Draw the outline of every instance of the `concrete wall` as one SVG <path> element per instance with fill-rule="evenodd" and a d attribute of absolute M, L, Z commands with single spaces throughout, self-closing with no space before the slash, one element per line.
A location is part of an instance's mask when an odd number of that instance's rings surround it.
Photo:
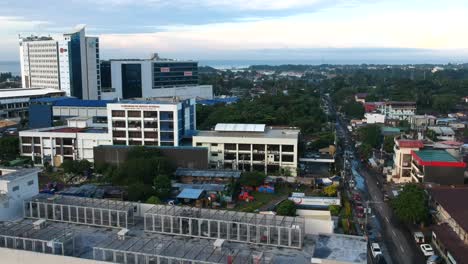
<path fill-rule="evenodd" d="M 332 234 L 334 229 L 334 225 L 331 216 L 330 211 L 314 210 L 310 210 L 299 209 L 295 212 L 299 216 L 303 216 L 305 220 L 305 234 L 312 234 L 317 235 L 315 234 L 323 233 Z"/>
<path fill-rule="evenodd" d="M 20 250 L 16 250 L 4 248 L 0 248 L 1 263 L 16 264 L 32 264 L 30 263 L 39 264 L 57 264 L 61 263 L 74 264 L 104 264 L 110 262 L 105 262 L 86 259 L 56 255 L 46 254 Z"/>
<path fill-rule="evenodd" d="M 177 147 L 163 147 L 158 149 L 171 161 L 172 161 L 174 166 L 178 167 L 196 169 L 208 169 L 208 150 L 205 148 L 191 148 Z M 124 162 L 127 158 L 131 146 L 100 146 L 94 148 L 94 158 L 95 162 L 102 163 L 108 163 L 114 165 Z"/>

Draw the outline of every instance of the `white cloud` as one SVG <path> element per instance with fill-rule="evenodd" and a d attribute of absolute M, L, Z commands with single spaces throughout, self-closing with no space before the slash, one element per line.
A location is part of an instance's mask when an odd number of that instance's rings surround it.
<path fill-rule="evenodd" d="M 209 51 L 221 51 L 232 52 L 240 50 L 265 49 L 279 49 L 288 48 L 293 49 L 316 48 L 369 48 L 378 47 L 401 48 L 444 49 L 463 49 L 468 47 L 468 36 L 466 28 L 468 22 L 467 9 L 450 8 L 445 10 L 426 11 L 421 13 L 416 13 L 408 11 L 394 11 L 390 12 L 361 14 L 348 9 L 343 11 L 352 13 L 341 17 L 340 12 L 315 14 L 311 13 L 282 18 L 274 18 L 242 22 L 220 23 L 195 26 L 185 25 L 169 26 L 164 28 L 164 32 L 146 34 L 108 35 L 101 35 L 101 44 L 104 54 L 113 50 L 137 51 L 132 54 L 145 55 L 158 50 L 161 54 L 193 51 L 192 54 Z"/>

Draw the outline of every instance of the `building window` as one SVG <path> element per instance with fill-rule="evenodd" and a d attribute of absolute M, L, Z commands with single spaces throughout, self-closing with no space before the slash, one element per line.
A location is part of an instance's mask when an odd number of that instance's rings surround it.
<path fill-rule="evenodd" d="M 29 186 L 34 184 L 34 180 L 30 180 L 32 181 L 28 181 L 27 185 L 28 183 L 28 187 Z"/>
<path fill-rule="evenodd" d="M 14 186 L 12 189 L 12 191 L 18 191 L 19 190 L 19 186 Z"/>

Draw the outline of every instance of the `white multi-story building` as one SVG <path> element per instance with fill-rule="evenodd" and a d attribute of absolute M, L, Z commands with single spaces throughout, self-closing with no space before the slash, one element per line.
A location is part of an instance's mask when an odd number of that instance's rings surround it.
<path fill-rule="evenodd" d="M 78 25 L 75 30 L 60 37 L 55 39 L 51 37 L 41 37 L 35 36 L 20 38 L 19 42 L 20 48 L 20 57 L 22 84 L 23 88 L 41 87 L 58 89 L 66 92 L 67 95 L 85 99 L 96 99 L 100 98 L 100 72 L 99 49 L 99 39 L 96 37 L 89 37 L 85 36 L 85 25 Z"/>
<path fill-rule="evenodd" d="M 101 72 L 102 88 L 102 99 L 114 99 L 119 98 L 126 99 L 135 98 L 176 97 L 184 99 L 191 98 L 213 99 L 213 90 L 211 85 L 198 85 L 198 62 L 192 61 L 179 61 L 159 58 L 156 53 L 151 59 L 141 60 L 137 59 L 133 60 L 114 60 L 102 62 Z"/>
<path fill-rule="evenodd" d="M 365 117 L 367 125 L 368 124 L 385 123 L 385 116 L 384 114 L 376 113 L 365 113 Z"/>
<path fill-rule="evenodd" d="M 32 168 L 26 169 L 8 169 L 0 168 L 0 221 L 10 221 L 15 219 L 22 218 L 23 212 L 23 201 L 31 198 L 39 193 L 38 175 L 39 169 Z"/>
<path fill-rule="evenodd" d="M 394 152 L 393 159 L 394 165 L 391 175 L 390 174 L 388 180 L 397 183 L 406 183 L 412 181 L 411 173 L 412 163 L 412 151 L 416 151 L 420 149 L 424 148 L 424 143 L 419 140 L 413 140 L 401 139 L 395 138 Z"/>
<path fill-rule="evenodd" d="M 408 120 L 410 117 L 415 115 L 416 111 L 416 103 L 414 102 L 405 102 L 389 101 L 379 105 L 377 109 L 379 112 L 385 115 L 387 119 L 402 120 Z"/>
<path fill-rule="evenodd" d="M 93 148 L 100 145 L 112 145 L 111 137 L 106 128 L 101 128 L 89 127 L 91 120 L 86 118 L 70 118 L 68 122 L 67 126 L 54 127 L 20 131 L 20 151 L 22 156 L 31 157 L 35 164 L 42 165 L 46 162 L 54 166 L 60 166 L 64 160 L 77 160 L 86 159 L 93 163 L 94 159 Z"/>
<path fill-rule="evenodd" d="M 74 160 L 85 159 L 93 163 L 94 159 L 93 148 L 100 145 L 140 145 L 163 146 L 178 146 L 183 138 L 192 136 L 196 128 L 195 99 L 181 100 L 164 98 L 157 101 L 123 101 L 107 104 L 107 127 L 97 126 L 91 117 L 76 117 L 67 119 L 67 125 L 63 126 L 34 129 L 19 132 L 21 155 L 31 157 L 35 164 L 41 165 L 47 162 L 52 165 L 59 166 L 67 159 Z"/>
<path fill-rule="evenodd" d="M 168 146 L 179 146 L 180 141 L 185 137 L 192 136 L 196 128 L 195 99 L 180 100 L 176 99 L 160 99 L 157 101 L 124 101 L 107 104 L 109 130 L 112 134 L 112 140 L 114 145 L 145 145 Z"/>
<path fill-rule="evenodd" d="M 236 169 L 246 171 L 261 171 L 271 175 L 286 175 L 297 176 L 298 142 L 300 130 L 292 128 L 280 128 L 268 127 L 263 124 L 217 124 L 213 131 L 199 131 L 193 138 L 193 146 L 202 147 L 207 147 L 209 151 L 209 162 L 212 167 L 219 168 Z"/>

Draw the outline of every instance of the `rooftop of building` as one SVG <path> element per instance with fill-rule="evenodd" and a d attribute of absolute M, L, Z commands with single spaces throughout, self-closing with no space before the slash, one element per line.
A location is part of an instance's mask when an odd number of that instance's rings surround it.
<path fill-rule="evenodd" d="M 445 150 L 440 150 L 425 149 L 421 150 L 413 151 L 414 155 L 417 156 L 418 160 L 425 162 L 459 162 L 458 160 Z"/>
<path fill-rule="evenodd" d="M 22 131 L 23 132 L 42 132 L 63 133 L 90 133 L 103 134 L 108 133 L 108 129 L 105 127 L 89 127 L 81 128 L 65 126 L 59 126 L 57 127 L 51 127 L 34 129 Z"/>
<path fill-rule="evenodd" d="M 306 234 L 300 248 L 281 247 L 271 244 L 237 242 L 221 239 L 211 239 L 186 235 L 175 232 L 171 235 L 156 233 L 145 227 L 150 223 L 141 214 L 149 215 L 192 218 L 230 223 L 238 227 L 244 224 L 253 226 L 272 227 L 281 227 L 281 234 L 286 229 L 304 229 L 304 219 L 300 217 L 290 217 L 258 214 L 180 206 L 153 205 L 119 201 L 45 194 L 40 194 L 29 200 L 32 204 L 28 210 L 45 210 L 46 214 L 40 214 L 39 218 L 47 217 L 56 221 L 25 219 L 13 222 L 0 222 L 0 238 L 7 237 L 17 241 L 10 249 L 15 249 L 60 254 L 87 259 L 112 261 L 112 256 L 122 259 L 126 257 L 175 258 L 186 262 L 225 263 L 230 259 L 235 263 L 250 263 L 257 257 L 261 257 L 261 263 L 297 263 L 302 264 L 311 263 L 312 257 L 323 259 L 346 261 L 352 263 L 365 263 L 367 254 L 366 240 L 362 237 L 331 234 L 315 236 Z M 115 220 L 117 214 L 117 219 L 132 215 L 133 220 L 127 228 L 116 227 Z M 71 223 L 67 220 L 69 217 L 82 224 Z M 36 247 L 31 244 L 32 239 L 40 244 Z M 54 213 L 47 213 L 48 208 L 53 208 Z M 99 222 L 103 226 L 95 225 L 95 221 Z M 225 232 L 221 229 L 215 232 Z"/>
<path fill-rule="evenodd" d="M 4 168 L 0 168 L 0 181 L 11 181 L 22 178 L 23 177 L 28 176 L 33 173 L 37 173 L 41 171 L 41 169 L 35 168 L 24 168 L 18 169 Z"/>
<path fill-rule="evenodd" d="M 266 126 L 263 124 L 217 124 L 215 130 L 207 131 L 198 131 L 195 136 L 210 137 L 230 137 L 253 138 L 277 138 L 294 139 L 298 139 L 300 131 L 298 128 L 292 128 L 276 127 Z"/>
<path fill-rule="evenodd" d="M 158 53 L 155 53 L 151 54 L 150 58 L 144 59 L 135 58 L 119 59 L 110 59 L 109 61 L 131 62 L 134 61 L 147 61 L 165 63 L 182 63 L 187 62 L 194 63 L 198 63 L 197 61 L 189 60 L 178 60 L 165 58 L 161 58 Z"/>
<path fill-rule="evenodd" d="M 111 100 L 84 100 L 72 97 L 56 97 L 54 98 L 40 98 L 32 100 L 31 102 L 36 103 L 43 103 L 52 104 L 53 106 L 74 107 L 101 107 L 105 108 L 108 103 L 111 103 L 115 101 Z"/>
<path fill-rule="evenodd" d="M 424 146 L 424 142 L 420 140 L 401 139 L 400 139 L 395 141 L 397 142 L 397 143 L 400 148 L 423 148 Z"/>
<path fill-rule="evenodd" d="M 66 92 L 57 89 L 49 88 L 11 88 L 7 89 L 0 89 L 0 99 L 15 98 L 22 97 L 39 96 L 43 96 L 51 94 L 54 95 L 64 95 L 65 93 Z"/>
<path fill-rule="evenodd" d="M 125 100 L 115 101 L 108 104 L 119 105 L 126 105 L 124 104 L 130 105 L 128 104 L 137 105 L 150 105 L 167 104 L 171 105 L 178 104 L 178 103 L 186 101 L 188 99 L 181 99 L 177 97 L 174 97 L 170 98 L 153 98 L 145 100 L 141 99 L 129 100 Z"/>
<path fill-rule="evenodd" d="M 354 263 L 367 263 L 367 241 L 365 238 L 356 236 L 342 235 L 335 234 L 333 235 L 324 234 L 320 234 L 317 239 L 314 253 L 313 258 L 323 259 L 335 261 L 339 262 Z"/>
<path fill-rule="evenodd" d="M 468 211 L 464 202 L 468 200 L 468 187 L 462 187 L 436 186 L 438 187 L 429 188 L 428 191 L 431 198 L 444 208 L 444 209 L 467 233 L 468 231 Z"/>
<path fill-rule="evenodd" d="M 93 259 L 93 251 L 97 252 L 95 260 L 102 260 L 102 250 L 106 251 L 108 256 L 114 252 L 123 257 L 123 252 L 130 253 L 129 257 L 138 256 L 159 256 L 184 260 L 188 262 L 194 261 L 198 263 L 227 263 L 230 258 L 233 264 L 251 263 L 256 257 L 272 263 L 284 264 L 291 263 L 306 264 L 311 262 L 316 237 L 311 236 L 306 238 L 307 245 L 302 249 L 279 248 L 275 247 L 225 241 L 218 244 L 218 240 L 165 235 L 145 232 L 137 228 L 131 228 L 122 240 L 121 229 L 113 229 L 102 227 L 77 225 L 75 224 L 45 221 L 40 228 L 35 228 L 34 220 L 25 219 L 17 222 L 4 222 L 0 224 L 0 236 L 14 237 L 19 242 L 24 240 L 28 242 L 25 249 L 19 244 L 11 249 L 33 250 L 29 239 L 55 246 L 57 251 L 57 246 L 63 244 L 65 255 L 86 259 Z M 330 248 L 331 252 L 344 249 Z M 51 251 L 51 245 L 45 249 Z"/>
<path fill-rule="evenodd" d="M 202 177 L 223 178 L 240 178 L 241 172 L 242 171 L 236 170 L 219 170 L 215 169 L 203 170 L 198 170 L 183 168 L 177 168 L 176 173 L 175 171 L 175 176 L 183 176 Z"/>
<path fill-rule="evenodd" d="M 441 242 L 446 249 L 450 252 L 452 256 L 456 261 L 460 263 L 468 258 L 468 245 L 464 243 L 454 231 L 450 227 L 446 222 L 442 224 L 431 227 L 436 236 L 437 240 Z"/>
<path fill-rule="evenodd" d="M 431 126 L 427 128 L 432 131 L 438 135 L 455 135 L 455 133 L 451 127 L 435 126 Z"/>
<path fill-rule="evenodd" d="M 386 105 L 399 106 L 416 106 L 416 102 L 408 101 L 388 101 L 383 103 Z"/>

